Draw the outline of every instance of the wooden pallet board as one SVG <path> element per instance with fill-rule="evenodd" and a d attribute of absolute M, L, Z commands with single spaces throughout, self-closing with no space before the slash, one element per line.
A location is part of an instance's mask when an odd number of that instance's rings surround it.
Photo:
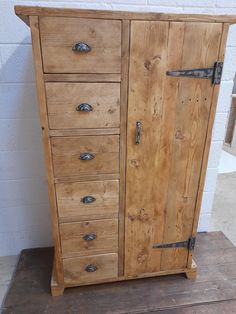
<path fill-rule="evenodd" d="M 195 281 L 187 280 L 184 275 L 174 275 L 163 277 L 149 278 L 116 283 L 112 283 L 66 289 L 64 296 L 53 298 L 50 294 L 50 282 L 53 254 L 52 248 L 34 249 L 22 251 L 9 291 L 4 303 L 3 313 L 27 314 L 32 313 L 80 313 L 84 314 L 125 313 L 164 313 L 168 314 L 217 313 L 236 313 L 236 269 L 235 265 L 236 255 L 236 249 L 230 241 L 220 232 L 198 234 L 194 257 L 198 265 L 198 275 Z"/>

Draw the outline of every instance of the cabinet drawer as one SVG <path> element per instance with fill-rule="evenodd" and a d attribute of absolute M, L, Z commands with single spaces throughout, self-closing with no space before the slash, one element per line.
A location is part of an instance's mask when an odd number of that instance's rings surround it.
<path fill-rule="evenodd" d="M 49 122 L 50 129 L 81 128 L 101 128 L 120 127 L 120 83 L 46 83 L 46 90 Z"/>
<path fill-rule="evenodd" d="M 97 281 L 101 281 L 106 279 L 117 278 L 118 274 L 118 256 L 115 252 L 110 254 L 106 254 L 89 256 L 84 257 L 68 258 L 63 260 L 64 276 L 65 283 L 69 285 L 77 284 L 81 284 L 92 283 Z"/>
<path fill-rule="evenodd" d="M 106 181 L 94 181 L 82 182 L 62 183 L 56 184 L 56 189 L 58 209 L 59 221 L 82 220 L 112 218 L 118 217 L 119 203 L 119 180 L 108 180 Z"/>
<path fill-rule="evenodd" d="M 79 256 L 100 254 L 105 253 L 116 253 L 118 248 L 118 219 L 107 219 L 105 220 L 98 220 L 78 222 L 70 223 L 66 223 L 60 224 L 60 229 L 62 252 L 62 256 L 65 257 Z"/>
<path fill-rule="evenodd" d="M 55 177 L 59 177 L 81 175 L 88 175 L 114 173 L 119 173 L 119 135 L 113 135 L 111 136 L 88 136 L 66 137 L 55 137 L 51 138 L 53 162 L 54 173 Z"/>
<path fill-rule="evenodd" d="M 43 62 L 44 72 L 49 73 L 120 73 L 121 65 L 121 21 L 115 20 L 88 19 L 84 18 L 44 17 L 40 17 L 40 28 Z M 81 49 L 77 46 L 77 51 L 73 50 L 76 44 L 81 43 L 88 45 L 88 51 L 78 51 Z"/>

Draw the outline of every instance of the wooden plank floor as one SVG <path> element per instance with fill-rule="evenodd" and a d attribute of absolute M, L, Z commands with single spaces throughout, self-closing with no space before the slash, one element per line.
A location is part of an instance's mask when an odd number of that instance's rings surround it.
<path fill-rule="evenodd" d="M 220 232 L 198 234 L 194 260 L 198 263 L 198 275 L 196 281 L 187 280 L 184 275 L 176 275 L 129 281 L 66 289 L 64 295 L 59 297 L 51 298 L 49 288 L 53 253 L 51 248 L 26 250 L 22 252 L 10 289 L 5 301 L 3 313 L 29 314 L 34 313 L 64 314 L 68 313 L 91 314 L 110 313 L 114 314 L 123 313 L 139 313 L 190 314 L 208 313 L 213 314 L 236 313 L 236 249 L 230 241 Z"/>

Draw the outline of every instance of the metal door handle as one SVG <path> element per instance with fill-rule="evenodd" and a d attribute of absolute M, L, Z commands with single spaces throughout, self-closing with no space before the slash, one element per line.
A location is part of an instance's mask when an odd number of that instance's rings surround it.
<path fill-rule="evenodd" d="M 86 161 L 94 159 L 96 157 L 94 155 L 86 152 L 87 153 L 81 153 L 79 159 L 81 160 L 85 160 Z"/>
<path fill-rule="evenodd" d="M 79 42 L 77 43 L 76 43 L 72 46 L 72 50 L 76 52 L 81 52 L 86 53 L 91 51 L 91 47 L 87 44 L 83 42 Z"/>
<path fill-rule="evenodd" d="M 83 204 L 88 204 L 93 202 L 97 199 L 95 197 L 88 195 L 86 196 L 84 196 L 81 200 L 81 202 L 85 203 Z"/>
<path fill-rule="evenodd" d="M 85 234 L 83 237 L 84 240 L 87 241 L 91 241 L 95 240 L 97 236 L 95 236 L 97 235 L 92 233 L 90 234 Z"/>
<path fill-rule="evenodd" d="M 138 121 L 136 123 L 136 144 L 140 144 L 141 134 L 141 123 L 142 122 Z"/>
<path fill-rule="evenodd" d="M 88 272 L 94 272 L 98 269 L 96 265 L 92 264 L 90 264 L 86 266 L 85 271 Z"/>
<path fill-rule="evenodd" d="M 76 107 L 76 111 L 84 111 L 88 112 L 93 110 L 93 108 L 90 104 L 84 103 L 82 103 Z"/>

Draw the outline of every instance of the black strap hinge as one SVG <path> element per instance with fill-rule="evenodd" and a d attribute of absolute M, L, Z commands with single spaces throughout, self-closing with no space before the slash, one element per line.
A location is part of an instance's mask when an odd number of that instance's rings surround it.
<path fill-rule="evenodd" d="M 159 244 L 155 244 L 154 243 L 153 248 L 157 249 L 160 248 L 176 248 L 185 247 L 189 250 L 194 250 L 196 239 L 195 237 L 190 237 L 188 240 L 184 241 L 169 243 Z"/>
<path fill-rule="evenodd" d="M 170 76 L 179 77 L 187 77 L 211 79 L 213 85 L 220 84 L 222 74 L 223 66 L 223 62 L 218 61 L 216 62 L 215 62 L 213 67 L 209 68 L 201 68 L 185 70 L 180 70 L 168 71 L 167 70 L 166 75 Z"/>

